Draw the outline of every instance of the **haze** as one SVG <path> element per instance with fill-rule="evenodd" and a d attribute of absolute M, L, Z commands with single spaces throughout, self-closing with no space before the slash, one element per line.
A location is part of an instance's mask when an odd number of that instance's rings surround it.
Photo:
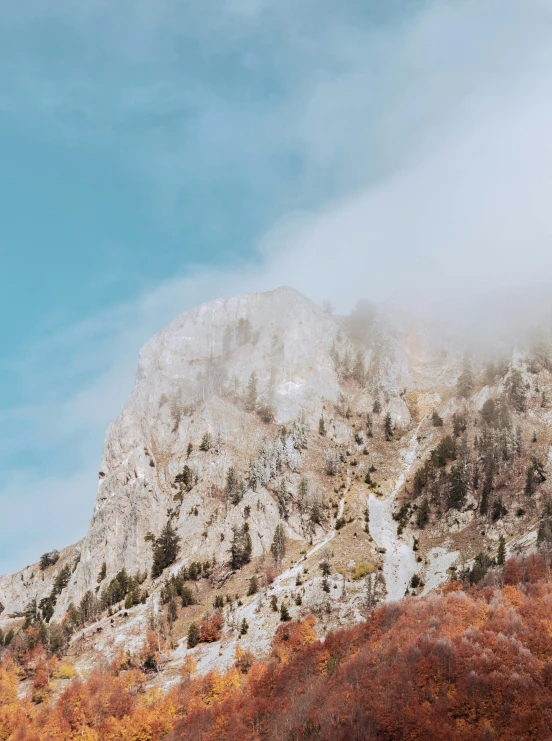
<path fill-rule="evenodd" d="M 536 0 L 387 3 L 367 13 L 362 2 L 280 2 L 215 0 L 185 7 L 173 1 L 107 4 L 86 0 L 73 9 L 56 2 L 1 5 L 3 79 L 0 114 L 3 122 L 4 200 L 6 211 L 1 240 L 4 262 L 0 474 L 0 572 L 17 569 L 47 550 L 81 538 L 92 506 L 104 433 L 132 386 L 138 349 L 151 335 L 184 309 L 218 296 L 292 285 L 318 301 L 328 299 L 344 314 L 362 297 L 432 319 L 481 344 L 497 330 L 511 342 L 548 323 L 552 269 L 550 194 L 552 190 L 552 98 L 552 7 Z"/>

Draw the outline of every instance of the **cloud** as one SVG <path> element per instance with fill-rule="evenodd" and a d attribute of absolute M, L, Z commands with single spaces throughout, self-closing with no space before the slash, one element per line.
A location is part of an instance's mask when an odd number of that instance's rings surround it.
<path fill-rule="evenodd" d="M 321 16 L 319 36 L 304 31 L 305 13 L 289 3 L 230 2 L 225 5 L 229 26 L 196 15 L 190 18 L 189 36 L 198 29 L 214 44 L 227 31 L 232 40 L 249 38 L 247 65 L 266 65 L 257 40 L 268 43 L 272 32 L 280 42 L 283 27 L 289 34 L 289 48 L 271 57 L 274 88 L 259 104 L 215 94 L 205 108 L 196 120 L 195 138 L 202 156 L 220 159 L 221 167 L 239 168 L 242 161 L 253 187 L 279 149 L 297 157 L 296 177 L 273 225 L 260 236 L 254 256 L 217 267 L 187 266 L 185 273 L 150 288 L 134 300 L 103 311 L 30 348 L 16 366 L 23 388 L 29 389 L 29 404 L 5 411 L 3 421 L 14 433 L 2 441 L 2 450 L 15 461 L 0 486 L 0 500 L 10 506 L 0 530 L 4 540 L 21 512 L 17 540 L 0 553 L 0 571 L 19 567 L 45 550 L 82 536 L 91 511 L 103 437 L 108 422 L 115 417 L 131 387 L 139 347 L 156 331 L 185 309 L 215 297 L 291 284 L 318 300 L 329 298 L 345 312 L 361 297 L 417 307 L 421 303 L 440 303 L 454 314 L 488 292 L 552 281 L 552 232 L 548 201 L 552 186 L 552 110 L 548 90 L 552 69 L 552 10 L 539 0 L 480 3 L 468 1 L 421 4 L 416 13 L 395 21 L 379 19 L 364 28 L 347 21 L 345 12 L 334 25 Z M 137 3 L 124 53 L 134 59 L 153 56 L 169 22 L 182 29 L 182 18 L 168 2 L 154 6 Z M 169 202 L 188 152 L 177 135 L 173 153 L 162 146 L 146 149 L 141 165 Z M 186 98 L 171 82 L 166 89 L 140 86 L 129 92 L 118 116 L 138 115 L 157 99 L 166 116 Z M 92 6 L 96 18 L 109 11 L 104 3 Z M 51 458 L 44 475 L 39 462 Z M 141 52 L 137 39 L 148 40 Z M 37 446 L 31 456 L 24 447 Z"/>

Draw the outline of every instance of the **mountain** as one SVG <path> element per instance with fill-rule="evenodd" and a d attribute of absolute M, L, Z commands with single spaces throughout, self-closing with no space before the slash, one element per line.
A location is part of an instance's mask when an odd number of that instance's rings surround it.
<path fill-rule="evenodd" d="M 546 345 L 492 359 L 470 359 L 461 345 L 446 340 L 428 325 L 361 303 L 349 317 L 335 317 L 292 288 L 213 301 L 187 312 L 151 339 L 141 351 L 135 387 L 106 436 L 95 508 L 85 539 L 14 575 L 0 577 L 0 627 L 6 635 L 48 625 L 48 647 L 69 658 L 81 675 L 124 652 L 145 669 L 155 668 L 148 681 L 164 687 L 176 680 L 187 657 L 194 655 L 199 674 L 232 666 L 237 648 L 266 656 L 280 622 L 316 616 L 318 635 L 365 620 L 377 603 L 426 594 L 450 579 L 475 584 L 508 556 L 552 540 L 552 508 L 548 507 L 552 384 L 550 352 Z M 153 634 L 158 645 L 155 661 L 144 658 L 144 646 Z M 189 637 L 192 624 L 198 627 L 199 646 Z"/>

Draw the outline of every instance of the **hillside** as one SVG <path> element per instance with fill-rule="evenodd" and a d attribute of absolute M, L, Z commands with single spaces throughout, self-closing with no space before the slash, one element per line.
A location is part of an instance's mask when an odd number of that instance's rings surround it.
<path fill-rule="evenodd" d="M 24 648 L 28 631 L 38 631 L 48 653 L 65 657 L 82 677 L 123 655 L 146 671 L 148 684 L 165 689 L 178 682 L 183 665 L 193 657 L 199 675 L 231 668 L 238 648 L 261 658 L 270 655 L 273 638 L 283 621 L 317 618 L 317 636 L 370 619 L 375 605 L 409 595 L 424 596 L 449 580 L 474 585 L 507 556 L 529 552 L 552 542 L 552 508 L 550 503 L 552 356 L 546 344 L 493 357 L 468 357 L 466 348 L 407 318 L 387 315 L 364 303 L 348 317 L 334 317 L 294 290 L 286 288 L 213 302 L 183 314 L 141 350 L 135 388 L 106 436 L 94 513 L 84 540 L 14 575 L 0 577 L 0 622 L 7 654 Z M 157 643 L 155 662 L 144 658 L 144 641 Z"/>
<path fill-rule="evenodd" d="M 0 731 L 2 737 L 22 741 L 63 741 L 79 737 L 92 741 L 118 741 L 124 739 L 230 741 L 350 741 L 354 739 L 451 741 L 544 741 L 549 738 L 552 715 L 552 626 L 549 605 L 552 599 L 552 584 L 546 576 L 550 571 L 550 550 L 536 556 L 508 561 L 504 568 L 495 568 L 479 586 L 463 592 L 458 584 L 436 594 L 396 602 L 376 609 L 365 623 L 329 634 L 324 641 L 317 640 L 317 621 L 312 617 L 279 626 L 268 660 L 258 661 L 239 646 L 231 669 L 198 677 L 194 660 L 190 656 L 183 666 L 178 684 L 164 697 L 147 689 L 145 675 L 123 654 L 100 674 L 95 672 L 86 682 L 69 682 L 69 667 L 46 657 L 40 646 L 16 657 L 16 663 L 5 660 L 0 668 Z M 43 697 L 49 672 L 61 693 L 56 706 L 46 707 L 35 699 Z M 17 686 L 22 672 L 32 677 L 35 702 L 17 696 Z M 156 647 L 144 649 L 155 657 Z"/>

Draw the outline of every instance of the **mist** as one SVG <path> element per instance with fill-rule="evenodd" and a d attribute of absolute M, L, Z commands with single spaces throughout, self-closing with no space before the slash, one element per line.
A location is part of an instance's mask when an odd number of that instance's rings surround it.
<path fill-rule="evenodd" d="M 272 28 L 290 29 L 289 49 L 282 49 L 280 64 L 289 71 L 282 102 L 260 111 L 229 110 L 227 104 L 206 115 L 197 151 L 247 173 L 251 189 L 272 187 L 271 171 L 257 153 L 291 151 L 303 166 L 271 221 L 261 229 L 247 256 L 231 255 L 218 265 L 185 263 L 175 275 L 143 289 L 133 299 L 100 310 L 29 346 L 16 363 L 20 386 L 29 391 L 27 404 L 1 413 L 7 434 L 0 444 L 5 457 L 19 460 L 5 472 L 0 493 L 6 522 L 16 522 L 24 502 L 27 519 L 10 534 L 13 546 L 0 565 L 0 572 L 18 568 L 47 549 L 74 541 L 83 534 L 92 507 L 104 433 L 132 388 L 139 347 L 182 311 L 214 298 L 291 285 L 318 302 L 331 300 L 338 314 L 347 315 L 361 299 L 431 326 L 445 340 L 482 355 L 528 344 L 552 328 L 552 224 L 549 201 L 552 190 L 552 102 L 549 91 L 552 74 L 552 7 L 540 0 L 479 2 L 423 2 L 400 22 L 357 28 L 346 18 L 321 20 L 317 42 L 325 54 L 313 57 L 310 37 L 305 32 L 303 11 L 286 2 L 274 8 L 270 2 L 225 3 L 221 25 L 194 15 L 194 28 L 213 44 L 229 22 L 233 41 L 246 32 L 269 34 Z M 163 217 L 171 213 L 186 161 L 178 147 L 162 157 L 152 144 L 136 153 L 136 169 L 149 174 L 151 201 Z M 172 27 L 180 27 L 166 2 L 150 26 L 155 29 L 141 47 L 145 19 L 131 21 L 122 51 L 126 60 L 152 56 Z M 36 465 L 28 462 L 30 450 L 40 458 Z M 123 29 L 112 27 L 115 46 Z M 224 158 L 224 143 L 232 154 Z"/>

